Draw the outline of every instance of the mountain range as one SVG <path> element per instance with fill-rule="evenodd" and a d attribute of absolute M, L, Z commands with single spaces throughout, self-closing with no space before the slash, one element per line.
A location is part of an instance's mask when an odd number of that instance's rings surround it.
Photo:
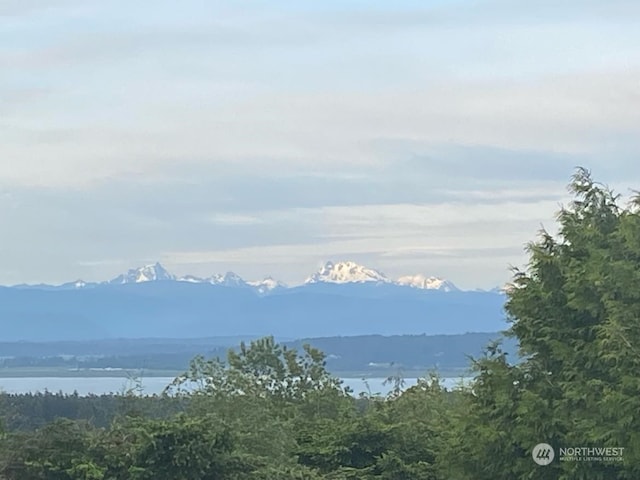
<path fill-rule="evenodd" d="M 503 309 L 505 296 L 497 291 L 462 291 L 446 280 L 420 275 L 391 280 L 379 271 L 350 262 L 328 262 L 301 285 L 288 287 L 271 278 L 249 283 L 233 273 L 202 278 L 193 276 L 175 277 L 159 264 L 133 269 L 109 281 L 92 283 L 79 281 L 58 285 L 22 285 L 0 288 L 0 341 L 50 341 L 131 338 L 186 338 L 272 335 L 282 338 L 305 338 L 331 336 L 423 334 L 457 334 L 471 332 L 497 332 L 507 328 Z"/>
<path fill-rule="evenodd" d="M 175 276 L 159 263 L 155 263 L 129 270 L 108 281 L 98 282 L 87 282 L 79 280 L 58 285 L 40 284 L 26 284 L 14 285 L 13 288 L 64 289 L 77 289 L 92 288 L 104 284 L 118 285 L 159 281 L 172 281 L 194 283 L 203 283 L 231 287 L 254 288 L 258 293 L 265 294 L 274 290 L 289 288 L 286 284 L 269 276 L 261 280 L 255 281 L 247 281 L 235 273 L 216 274 L 209 277 L 198 277 L 193 275 Z M 327 283 L 339 284 L 360 283 L 370 282 L 403 286 L 420 289 L 450 292 L 461 290 L 450 281 L 432 276 L 428 277 L 422 274 L 402 276 L 396 280 L 392 280 L 379 271 L 350 261 L 334 262 L 329 261 L 305 280 L 304 284 Z"/>

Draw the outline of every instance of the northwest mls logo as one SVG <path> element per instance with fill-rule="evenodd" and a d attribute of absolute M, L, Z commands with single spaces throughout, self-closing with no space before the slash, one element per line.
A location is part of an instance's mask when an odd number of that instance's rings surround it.
<path fill-rule="evenodd" d="M 622 462 L 625 448 L 623 447 L 569 447 L 567 448 L 560 448 L 559 459 L 562 463 L 564 461 L 593 462 Z"/>
<path fill-rule="evenodd" d="M 625 448 L 621 447 L 561 447 L 559 450 L 559 462 L 622 462 Z M 532 453 L 532 457 L 535 463 L 542 466 L 546 466 L 552 463 L 556 456 L 554 448 L 546 443 L 540 443 L 533 448 Z"/>
<path fill-rule="evenodd" d="M 532 457 L 535 463 L 542 466 L 546 466 L 552 463 L 555 457 L 555 452 L 553 448 L 548 444 L 544 443 L 540 443 L 535 446 L 532 451 Z"/>

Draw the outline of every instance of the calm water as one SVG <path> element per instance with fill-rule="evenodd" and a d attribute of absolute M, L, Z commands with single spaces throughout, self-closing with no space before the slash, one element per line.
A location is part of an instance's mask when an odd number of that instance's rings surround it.
<path fill-rule="evenodd" d="M 34 377 L 32 378 L 0 378 L 0 391 L 11 393 L 43 392 L 46 390 L 50 392 L 61 392 L 70 394 L 77 390 L 78 395 L 116 393 L 121 393 L 136 386 L 130 380 L 120 377 L 78 377 L 74 378 L 62 377 Z M 365 380 L 358 378 L 343 378 L 344 385 L 350 387 L 356 394 L 369 391 L 373 394 L 379 393 L 384 395 L 392 389 L 392 385 L 384 385 L 385 378 L 369 378 Z M 142 386 L 144 394 L 160 394 L 166 386 L 173 381 L 173 377 L 150 377 L 142 379 Z M 441 383 L 449 389 L 462 383 L 460 378 L 444 378 Z M 405 388 L 415 385 L 417 378 L 407 378 L 405 382 Z"/>

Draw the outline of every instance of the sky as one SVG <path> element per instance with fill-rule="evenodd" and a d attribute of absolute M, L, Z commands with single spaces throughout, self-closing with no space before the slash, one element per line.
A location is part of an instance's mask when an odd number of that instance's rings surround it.
<path fill-rule="evenodd" d="M 270 275 L 292 284 L 300 283 L 326 261 L 354 260 L 394 277 L 420 273 L 447 278 L 463 288 L 492 288 L 511 279 L 510 266 L 526 265 L 525 246 L 543 226 L 554 232 L 556 211 L 570 200 L 565 187 L 578 164 L 624 195 L 640 186 L 640 1 L 544 0 L 533 2 L 494 0 L 267 2 L 76 0 L 2 0 L 0 12 L 0 284 L 106 280 L 130 268 L 158 261 L 175 274 L 211 275 L 231 270 L 251 280 Z"/>

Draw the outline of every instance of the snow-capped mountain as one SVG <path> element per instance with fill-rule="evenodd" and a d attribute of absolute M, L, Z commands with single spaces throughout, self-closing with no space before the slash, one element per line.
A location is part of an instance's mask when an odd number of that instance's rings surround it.
<path fill-rule="evenodd" d="M 177 279 L 179 282 L 198 283 L 208 283 L 214 285 L 233 287 L 246 287 L 248 284 L 243 278 L 233 272 L 228 272 L 224 274 L 216 274 L 206 278 L 198 277 L 191 275 L 186 275 Z"/>
<path fill-rule="evenodd" d="M 247 287 L 247 282 L 242 278 L 233 272 L 228 272 L 223 275 L 221 274 L 217 274 L 205 280 L 205 281 L 214 285 L 218 285 L 230 287 Z"/>
<path fill-rule="evenodd" d="M 228 272 L 224 274 L 217 274 L 207 278 L 203 278 L 191 275 L 186 275 L 179 278 L 170 273 L 159 263 L 151 264 L 135 269 L 130 269 L 127 273 L 119 275 L 108 283 L 115 284 L 138 283 L 153 281 L 176 281 L 192 283 L 209 283 L 213 285 L 217 285 L 233 287 L 242 287 L 247 286 L 247 282 L 238 275 L 233 272 Z M 82 284 L 78 284 L 76 288 L 82 288 Z"/>
<path fill-rule="evenodd" d="M 183 282 L 194 283 L 204 283 L 206 280 L 202 278 L 191 275 L 186 275 L 178 278 L 177 277 L 177 281 Z"/>
<path fill-rule="evenodd" d="M 351 261 L 347 261 L 335 263 L 329 261 L 317 272 L 306 279 L 305 284 L 322 283 L 362 283 L 367 282 L 390 283 L 392 282 L 382 273 L 376 270 L 368 268 Z"/>
<path fill-rule="evenodd" d="M 108 282 L 111 284 L 118 284 L 139 283 L 153 281 L 159 281 L 176 280 L 175 276 L 169 273 L 160 263 L 157 263 L 152 265 L 148 265 L 135 269 L 130 269 L 127 273 L 122 274 Z"/>
<path fill-rule="evenodd" d="M 386 283 L 426 290 L 437 290 L 445 292 L 450 292 L 460 290 L 451 282 L 441 278 L 432 276 L 428 277 L 422 274 L 401 277 L 395 282 L 391 280 L 378 270 L 373 269 L 363 266 L 351 261 L 336 262 L 327 262 L 320 270 L 309 277 L 304 284 L 310 284 L 323 282 L 328 283 L 362 283 L 367 282 Z"/>
<path fill-rule="evenodd" d="M 406 276 L 401 277 L 395 282 L 399 285 L 404 286 L 408 286 L 413 288 L 431 290 L 438 290 L 446 292 L 456 291 L 460 290 L 451 282 L 441 278 L 432 276 L 428 277 L 422 274 L 416 274 L 418 275 Z"/>
<path fill-rule="evenodd" d="M 276 280 L 270 276 L 269 276 L 259 281 L 251 281 L 246 283 L 255 289 L 258 293 L 263 294 L 268 293 L 274 290 L 283 288 L 287 288 L 287 285 L 282 282 Z"/>
<path fill-rule="evenodd" d="M 234 272 L 228 272 L 224 274 L 216 274 L 205 278 L 192 275 L 186 275 L 179 277 L 169 273 L 160 263 L 156 263 L 130 270 L 109 281 L 97 283 L 78 280 L 60 285 L 15 285 L 13 288 L 50 290 L 54 289 L 75 290 L 94 288 L 104 284 L 125 284 L 160 281 L 172 281 L 213 285 L 236 288 L 246 288 L 254 291 L 260 295 L 266 295 L 289 287 L 285 284 L 269 276 L 262 280 L 252 281 L 246 281 Z M 333 262 L 329 260 L 316 272 L 307 278 L 303 286 L 318 284 L 378 284 L 396 286 L 425 290 L 434 290 L 444 292 L 461 291 L 451 281 L 442 278 L 420 274 L 400 277 L 395 282 L 379 271 L 350 261 Z M 492 289 L 490 293 L 505 293 L 504 287 L 500 289 Z"/>
<path fill-rule="evenodd" d="M 188 275 L 177 278 L 158 263 L 127 271 L 110 282 L 93 283 L 77 281 L 59 285 L 25 285 L 1 289 L 0 316 L 4 341 L 53 341 L 110 338 L 172 338 L 247 335 L 271 335 L 293 338 L 360 335 L 445 334 L 476 332 L 498 332 L 506 327 L 503 312 L 505 297 L 497 292 L 464 291 L 449 293 L 453 288 L 449 281 L 417 275 L 393 281 L 380 272 L 353 262 L 328 262 L 303 285 L 285 289 L 281 283 L 269 277 L 261 281 L 247 282 L 232 272 L 205 278 Z"/>
<path fill-rule="evenodd" d="M 91 282 L 86 282 L 80 279 L 73 282 L 69 282 L 58 286 L 55 288 L 68 290 L 77 289 L 84 289 L 96 287 L 97 283 Z"/>

